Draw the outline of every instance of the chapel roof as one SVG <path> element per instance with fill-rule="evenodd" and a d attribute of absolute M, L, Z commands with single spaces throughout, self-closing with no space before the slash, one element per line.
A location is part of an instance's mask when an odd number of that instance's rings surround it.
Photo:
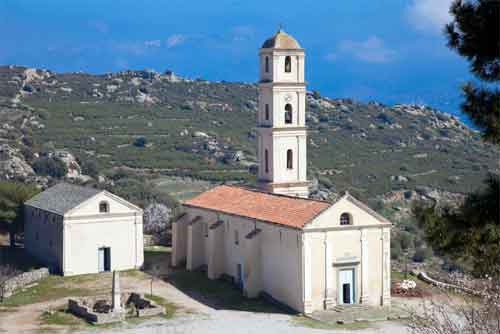
<path fill-rule="evenodd" d="M 235 186 L 220 185 L 200 194 L 189 200 L 184 201 L 183 205 L 218 211 L 224 213 L 236 215 L 287 226 L 294 228 L 301 228 L 330 206 L 332 205 L 327 202 L 315 200 L 268 193 Z"/>
<path fill-rule="evenodd" d="M 102 190 L 93 188 L 78 186 L 62 182 L 38 194 L 29 200 L 24 204 L 47 211 L 62 215 L 69 211 L 83 202 L 104 191 Z"/>
<path fill-rule="evenodd" d="M 281 28 L 275 35 L 268 39 L 264 42 L 261 48 L 274 49 L 301 49 L 299 44 L 295 38 L 285 32 Z"/>

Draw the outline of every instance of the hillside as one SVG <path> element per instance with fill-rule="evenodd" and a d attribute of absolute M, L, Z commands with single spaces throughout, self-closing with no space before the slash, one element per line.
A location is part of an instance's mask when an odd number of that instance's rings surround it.
<path fill-rule="evenodd" d="M 154 173 L 155 177 L 168 176 L 183 176 L 211 181 L 234 180 L 254 183 L 255 155 L 255 120 L 257 93 L 257 85 L 182 79 L 169 72 L 162 74 L 151 71 L 129 71 L 100 75 L 80 73 L 60 73 L 4 65 L 0 70 L 0 178 L 36 178 L 31 167 L 36 160 L 59 150 L 65 150 L 74 156 L 75 174 L 85 173 L 85 167 L 77 164 L 95 164 L 93 176 L 108 175 L 111 170 L 121 166 L 145 174 Z M 495 169 L 499 151 L 482 142 L 478 133 L 471 130 L 454 117 L 424 106 L 404 105 L 387 106 L 377 103 L 366 103 L 322 97 L 317 93 L 309 93 L 307 107 L 307 122 L 309 129 L 309 173 L 311 179 L 319 181 L 319 196 L 324 198 L 347 189 L 366 200 L 392 191 L 411 190 L 429 193 L 434 189 L 444 192 L 465 193 L 477 188 L 488 171 Z"/>

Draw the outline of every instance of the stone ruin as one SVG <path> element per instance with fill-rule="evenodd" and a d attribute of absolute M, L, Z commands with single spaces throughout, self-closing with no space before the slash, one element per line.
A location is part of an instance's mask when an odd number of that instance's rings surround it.
<path fill-rule="evenodd" d="M 144 297 L 144 295 L 136 293 L 120 293 L 119 272 L 113 272 L 113 287 L 111 296 L 106 296 L 72 299 L 68 300 L 68 311 L 73 314 L 93 324 L 105 324 L 124 321 L 128 317 L 150 317 L 159 315 L 164 313 L 163 307 Z"/>

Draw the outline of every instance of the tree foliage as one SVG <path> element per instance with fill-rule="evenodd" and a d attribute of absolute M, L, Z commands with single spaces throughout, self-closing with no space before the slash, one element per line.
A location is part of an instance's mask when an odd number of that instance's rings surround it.
<path fill-rule="evenodd" d="M 34 161 L 33 168 L 37 174 L 59 178 L 64 177 L 68 171 L 66 165 L 60 159 L 51 158 L 43 157 L 45 158 L 40 158 Z"/>
<path fill-rule="evenodd" d="M 471 71 L 479 81 L 495 85 L 500 82 L 500 1 L 484 0 L 471 1 L 463 0 L 455 0 L 450 9 L 454 20 L 446 26 L 445 33 L 448 40 L 448 46 L 469 61 Z M 482 130 L 484 139 L 500 145 L 500 91 L 497 87 L 477 87 L 473 82 L 469 82 L 464 85 L 463 91 L 465 98 L 462 109 L 471 119 L 474 124 Z"/>
<path fill-rule="evenodd" d="M 486 274 L 500 276 L 500 271 L 498 265 L 500 261 L 500 176 L 491 174 L 486 181 L 486 188 L 469 195 L 461 206 L 455 209 L 448 207 L 439 210 L 435 207 L 417 207 L 415 212 L 419 221 L 425 232 L 427 241 L 432 245 L 434 250 L 471 264 L 474 272 L 478 276 Z"/>
<path fill-rule="evenodd" d="M 155 236 L 159 240 L 165 237 L 171 218 L 172 210 L 165 205 L 160 203 L 152 202 L 145 208 L 144 213 L 144 233 L 149 234 Z"/>
<path fill-rule="evenodd" d="M 0 227 L 9 231 L 11 243 L 11 247 L 15 245 L 15 235 L 23 231 L 24 223 L 24 216 L 23 203 L 34 195 L 39 191 L 35 186 L 19 182 L 7 181 L 0 181 Z"/>

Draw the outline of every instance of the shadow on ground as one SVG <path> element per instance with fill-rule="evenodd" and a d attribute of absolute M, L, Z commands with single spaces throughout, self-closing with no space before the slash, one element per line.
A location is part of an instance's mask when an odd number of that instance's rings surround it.
<path fill-rule="evenodd" d="M 253 312 L 288 314 L 296 314 L 292 311 L 270 302 L 262 298 L 250 299 L 243 296 L 242 291 L 230 282 L 222 279 L 214 280 L 209 280 L 205 271 L 197 271 L 191 272 L 181 268 L 173 268 L 169 266 L 171 253 L 170 249 L 163 249 L 159 251 L 151 250 L 145 250 L 145 258 L 144 271 L 159 278 L 171 284 L 184 293 L 197 301 L 217 310 L 231 310 Z"/>

